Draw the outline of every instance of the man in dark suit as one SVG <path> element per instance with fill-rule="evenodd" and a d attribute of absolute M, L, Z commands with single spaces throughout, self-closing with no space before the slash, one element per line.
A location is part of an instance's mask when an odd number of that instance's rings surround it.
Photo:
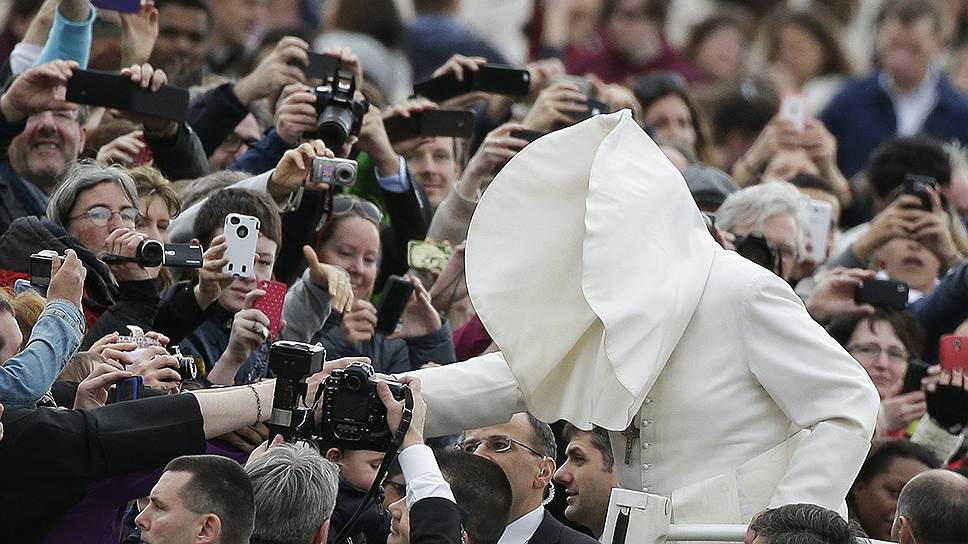
<path fill-rule="evenodd" d="M 511 485 L 512 493 L 512 502 L 510 522 L 497 544 L 591 544 L 595 540 L 561 524 L 545 510 L 544 505 L 550 494 L 551 482 L 556 470 L 556 443 L 550 427 L 527 413 L 523 412 L 514 415 L 506 424 L 475 429 L 467 432 L 460 446 L 464 451 L 488 458 L 502 468 Z"/>
<path fill-rule="evenodd" d="M 619 485 L 617 472 L 614 468 L 614 457 L 607 430 L 597 426 L 591 431 L 583 431 L 566 422 L 562 432 L 563 438 L 567 441 L 565 462 L 555 473 L 554 480 L 563 486 L 567 504 L 564 514 L 567 519 L 588 528 L 593 535 L 600 538 L 604 530 L 611 490 Z"/>
<path fill-rule="evenodd" d="M 402 442 L 399 463 L 407 485 L 406 496 L 389 505 L 392 520 L 386 544 L 496 544 L 504 531 L 510 511 L 512 494 L 510 484 L 500 467 L 484 458 L 457 451 L 434 454 L 423 442 L 423 428 L 426 405 L 420 397 L 420 379 L 407 377 L 402 380 L 410 385 L 414 401 L 411 424 Z M 387 423 L 394 434 L 399 426 L 404 403 L 395 400 L 385 384 L 379 384 L 378 392 L 387 409 Z"/>

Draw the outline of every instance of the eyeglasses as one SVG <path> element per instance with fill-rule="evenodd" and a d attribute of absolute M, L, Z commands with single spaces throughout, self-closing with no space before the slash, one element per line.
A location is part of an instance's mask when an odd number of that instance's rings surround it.
<path fill-rule="evenodd" d="M 121 217 L 122 223 L 125 227 L 134 228 L 140 217 L 140 213 L 138 209 L 133 207 L 127 207 L 117 211 L 112 210 L 105 206 L 94 206 L 85 212 L 69 218 L 71 220 L 86 218 L 93 224 L 100 227 L 107 226 L 113 216 L 117 214 Z"/>
<path fill-rule="evenodd" d="M 258 140 L 254 138 L 244 138 L 239 136 L 238 134 L 232 133 L 223 141 L 222 145 L 228 150 L 237 151 L 243 144 L 248 148 L 254 147 L 258 142 Z"/>
<path fill-rule="evenodd" d="M 355 209 L 359 211 L 363 216 L 379 225 L 383 224 L 383 215 L 379 208 L 371 202 L 347 195 L 338 195 L 333 199 L 332 216 L 341 216 L 349 214 Z"/>
<path fill-rule="evenodd" d="M 910 356 L 907 352 L 896 348 L 883 348 L 876 344 L 868 343 L 870 344 L 864 344 L 848 346 L 848 351 L 855 355 L 868 360 L 875 360 L 879 358 L 882 353 L 886 353 L 888 358 L 891 362 L 899 365 L 909 363 Z"/>
<path fill-rule="evenodd" d="M 495 453 L 502 453 L 510 450 L 513 443 L 527 450 L 540 458 L 544 458 L 546 456 L 523 443 L 507 436 L 498 436 L 492 436 L 488 437 L 483 440 L 466 440 L 455 445 L 455 449 L 464 451 L 468 453 L 475 453 L 481 444 L 485 444 L 488 450 Z"/>

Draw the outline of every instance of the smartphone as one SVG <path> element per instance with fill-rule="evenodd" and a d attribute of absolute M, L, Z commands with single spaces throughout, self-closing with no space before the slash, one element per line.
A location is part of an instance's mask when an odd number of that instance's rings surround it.
<path fill-rule="evenodd" d="M 266 296 L 258 300 L 253 307 L 263 312 L 270 321 L 270 338 L 274 339 L 278 337 L 281 327 L 281 318 L 287 287 L 285 283 L 273 280 L 262 280 L 258 282 L 258 288 L 266 292 Z"/>
<path fill-rule="evenodd" d="M 129 167 L 131 168 L 146 165 L 151 165 L 154 159 L 151 147 L 147 144 L 143 135 L 140 135 L 138 139 L 145 144 L 141 151 L 134 156 Z"/>
<path fill-rule="evenodd" d="M 511 137 L 528 141 L 529 143 L 534 141 L 547 133 L 544 132 L 526 129 L 521 129 L 519 130 L 513 130 L 510 134 Z"/>
<path fill-rule="evenodd" d="M 889 280 L 879 280 L 875 279 L 864 281 L 855 291 L 855 301 L 858 305 L 867 304 L 889 310 L 899 311 L 907 308 L 909 288 L 906 283 Z"/>
<path fill-rule="evenodd" d="M 225 217 L 223 232 L 226 240 L 227 248 L 225 256 L 229 261 L 222 271 L 240 277 L 253 277 L 256 252 L 256 247 L 261 225 L 258 218 L 241 214 L 231 213 Z"/>
<path fill-rule="evenodd" d="M 454 74 L 450 72 L 414 85 L 414 93 L 425 97 L 433 101 L 438 102 L 475 91 L 479 91 L 510 96 L 527 96 L 530 92 L 530 73 L 525 70 L 494 64 L 487 64 L 479 67 L 477 71 L 465 70 L 463 81 L 458 80 Z"/>
<path fill-rule="evenodd" d="M 184 123 L 188 118 L 189 92 L 185 89 L 165 85 L 155 92 L 143 88 L 131 82 L 128 77 L 112 73 L 76 69 L 66 85 L 66 100 L 70 102 L 111 108 Z"/>
<path fill-rule="evenodd" d="M 968 372 L 968 337 L 964 336 L 947 335 L 943 335 L 939 342 L 940 364 L 942 369 L 950 371 L 959 370 L 964 372 Z"/>
<path fill-rule="evenodd" d="M 921 201 L 920 209 L 927 211 L 931 211 L 932 207 L 932 202 L 928 187 L 937 187 L 937 181 L 934 177 L 912 174 L 906 174 L 903 183 L 896 191 L 898 196 L 905 194 L 917 197 Z"/>
<path fill-rule="evenodd" d="M 805 130 L 806 118 L 806 104 L 804 96 L 800 94 L 791 94 L 783 98 L 780 105 L 779 114 L 781 118 L 788 120 L 792 123 L 798 132 L 802 132 Z"/>
<path fill-rule="evenodd" d="M 397 275 L 392 275 L 388 278 L 381 295 L 377 312 L 377 323 L 375 330 L 384 335 L 389 335 L 394 332 L 414 291 L 414 285 L 407 279 Z"/>
<path fill-rule="evenodd" d="M 446 137 L 471 138 L 474 134 L 474 116 L 473 112 L 461 110 L 432 110 L 412 113 L 409 118 L 395 116 L 384 119 L 384 124 L 387 135 L 391 142 L 397 142 L 418 137 Z"/>
<path fill-rule="evenodd" d="M 927 376 L 927 372 L 930 365 L 922 361 L 913 359 L 909 361 L 907 370 L 905 375 L 902 393 L 906 393 L 921 390 L 921 380 Z"/>
<path fill-rule="evenodd" d="M 142 377 L 137 375 L 119 381 L 111 392 L 114 398 L 108 398 L 108 403 L 114 403 L 140 399 L 144 396 L 144 385 Z"/>
<path fill-rule="evenodd" d="M 810 257 L 815 263 L 820 264 L 827 260 L 827 245 L 829 233 L 832 226 L 832 219 L 833 207 L 829 202 L 811 199 L 808 203 L 808 214 L 807 229 L 809 234 L 811 245 Z"/>
<path fill-rule="evenodd" d="M 136 13 L 140 12 L 142 4 L 142 0 L 91 0 L 91 3 L 96 7 L 103 9 L 111 10 L 128 13 Z"/>

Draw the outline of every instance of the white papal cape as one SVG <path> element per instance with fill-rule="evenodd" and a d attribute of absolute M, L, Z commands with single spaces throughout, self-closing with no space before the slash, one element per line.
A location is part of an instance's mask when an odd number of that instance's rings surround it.
<path fill-rule="evenodd" d="M 613 431 L 638 428 L 629 463 L 625 463 L 626 435 L 611 433 L 621 486 L 672 497 L 675 521 L 743 523 L 765 507 L 805 501 L 838 510 L 868 450 L 878 407 L 878 395 L 865 371 L 811 319 L 790 287 L 771 273 L 714 243 L 680 174 L 626 111 L 594 118 L 543 137 L 527 146 L 504 167 L 483 196 L 469 228 L 466 262 L 467 284 L 474 307 L 502 352 L 419 372 L 428 406 L 428 436 L 505 422 L 514 412 L 526 410 L 548 423 L 563 418 L 584 429 L 597 425 Z"/>

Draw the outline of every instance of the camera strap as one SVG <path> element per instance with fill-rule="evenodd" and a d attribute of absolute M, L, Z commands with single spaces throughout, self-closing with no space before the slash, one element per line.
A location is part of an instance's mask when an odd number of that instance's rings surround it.
<path fill-rule="evenodd" d="M 409 387 L 404 387 L 404 407 L 400 424 L 397 431 L 391 440 L 391 444 L 387 451 L 370 488 L 357 509 L 337 535 L 335 544 L 345 544 L 354 530 L 359 518 L 379 492 L 383 481 L 391 465 L 398 455 L 399 448 L 411 424 L 413 413 L 413 396 Z"/>

